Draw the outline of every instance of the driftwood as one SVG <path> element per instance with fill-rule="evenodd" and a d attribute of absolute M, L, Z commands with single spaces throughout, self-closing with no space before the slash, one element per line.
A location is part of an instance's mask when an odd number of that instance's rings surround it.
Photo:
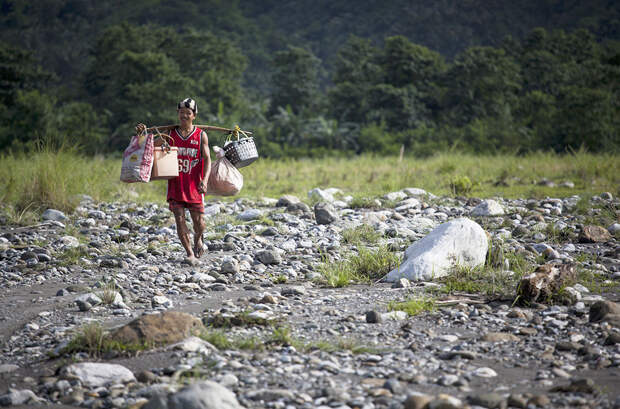
<path fill-rule="evenodd" d="M 574 281 L 576 277 L 574 265 L 570 264 L 545 264 L 540 266 L 532 273 L 522 278 L 517 288 L 517 294 L 518 300 L 521 304 L 529 302 L 546 302 L 550 300 L 566 285 Z"/>
<path fill-rule="evenodd" d="M 486 304 L 489 302 L 487 301 L 482 300 L 462 299 L 457 299 L 455 300 L 445 300 L 435 301 L 435 305 L 442 307 L 449 306 L 451 306 L 460 304 L 475 305 L 482 304 Z"/>

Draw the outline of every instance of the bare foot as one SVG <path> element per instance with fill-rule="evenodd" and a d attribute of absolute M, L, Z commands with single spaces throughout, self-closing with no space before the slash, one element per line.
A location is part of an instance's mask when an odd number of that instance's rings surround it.
<path fill-rule="evenodd" d="M 195 245 L 193 249 L 194 254 L 196 258 L 200 258 L 204 253 L 204 245 L 202 239 L 199 239 L 199 240 Z"/>
<path fill-rule="evenodd" d="M 184 259 L 184 263 L 188 264 L 191 266 L 196 266 L 200 264 L 200 262 L 196 257 L 192 256 L 189 256 Z"/>

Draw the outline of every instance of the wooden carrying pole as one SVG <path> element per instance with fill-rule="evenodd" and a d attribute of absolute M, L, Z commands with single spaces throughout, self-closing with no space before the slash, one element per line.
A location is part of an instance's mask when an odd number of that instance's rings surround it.
<path fill-rule="evenodd" d="M 234 129 L 230 129 L 221 127 L 206 125 L 194 125 L 198 128 L 202 129 L 206 131 L 214 131 L 230 133 L 234 131 Z M 152 131 L 169 131 L 177 127 L 179 125 L 167 125 L 165 126 L 161 126 L 151 127 L 146 129 L 147 132 Z M 252 134 L 252 132 L 246 131 L 241 131 L 244 133 L 250 135 Z"/>

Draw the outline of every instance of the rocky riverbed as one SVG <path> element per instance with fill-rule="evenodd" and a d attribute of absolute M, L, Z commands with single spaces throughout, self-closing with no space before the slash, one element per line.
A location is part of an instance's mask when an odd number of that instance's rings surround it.
<path fill-rule="evenodd" d="M 105 408 L 394 408 L 520 408 L 553 407 L 620 408 L 620 306 L 620 261 L 618 200 L 607 192 L 589 199 L 586 210 L 578 197 L 517 200 L 436 197 L 417 188 L 390 193 L 359 208 L 335 189 L 309 191 L 313 208 L 294 197 L 207 203 L 206 253 L 195 266 L 186 262 L 168 208 L 154 204 L 96 203 L 86 196 L 71 216 L 50 208 L 37 226 L 0 227 L 0 340 L 0 405 Z M 402 311 L 390 311 L 393 303 L 430 294 L 428 289 L 442 286 L 433 280 L 384 282 L 331 288 L 324 285 L 317 267 L 325 261 L 345 260 L 364 244 L 343 240 L 344 234 L 365 225 L 381 235 L 378 243 L 399 254 L 447 221 L 468 217 L 484 229 L 494 246 L 532 262 L 532 272 L 538 264 L 573 265 L 591 281 L 572 283 L 561 303 L 531 302 L 527 307 L 514 304 L 514 296 L 494 296 L 458 292 L 441 296 L 437 308 L 411 317 Z M 108 350 L 97 355 L 76 349 L 74 339 L 87 326 L 115 330 L 135 319 L 181 312 L 154 326 L 158 336 L 170 342 L 136 352 Z M 498 274 L 515 274 L 507 258 Z M 604 226 L 596 225 L 604 211 L 614 219 Z M 193 329 L 201 328 L 202 338 L 191 337 Z"/>

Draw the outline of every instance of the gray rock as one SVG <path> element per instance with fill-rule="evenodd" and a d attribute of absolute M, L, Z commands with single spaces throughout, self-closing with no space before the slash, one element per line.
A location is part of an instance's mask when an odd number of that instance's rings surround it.
<path fill-rule="evenodd" d="M 437 226 L 436 222 L 426 217 L 416 217 L 409 220 L 412 230 L 419 233 L 427 233 L 433 229 Z"/>
<path fill-rule="evenodd" d="M 610 234 L 615 236 L 616 234 L 620 233 L 620 223 L 614 223 L 608 227 L 608 230 Z"/>
<path fill-rule="evenodd" d="M 292 204 L 299 203 L 301 202 L 299 198 L 295 196 L 291 195 L 285 195 L 281 197 L 280 197 L 276 203 L 276 207 L 287 207 Z"/>
<path fill-rule="evenodd" d="M 277 228 L 273 227 L 267 227 L 261 234 L 260 232 L 261 236 L 263 236 L 270 237 L 279 235 L 279 232 Z"/>
<path fill-rule="evenodd" d="M 153 308 L 162 307 L 168 309 L 173 307 L 174 305 L 173 301 L 166 297 L 162 295 L 155 295 L 157 296 L 153 296 L 151 301 Z"/>
<path fill-rule="evenodd" d="M 471 372 L 471 375 L 482 378 L 491 378 L 496 377 L 498 376 L 497 372 L 492 369 L 488 367 L 480 367 Z"/>
<path fill-rule="evenodd" d="M 143 407 L 143 409 L 243 409 L 244 407 L 239 404 L 235 395 L 230 391 L 217 383 L 209 381 L 201 381 L 188 386 L 176 393 L 166 396 L 162 394 L 158 394 L 150 399 Z"/>
<path fill-rule="evenodd" d="M 433 400 L 433 396 L 417 393 L 408 396 L 404 403 L 404 409 L 421 409 L 426 408 L 429 403 Z"/>
<path fill-rule="evenodd" d="M 223 273 L 234 274 L 238 273 L 240 270 L 239 264 L 237 260 L 231 257 L 228 257 L 223 261 L 221 266 L 221 270 Z"/>
<path fill-rule="evenodd" d="M 281 295 L 286 296 L 305 295 L 306 291 L 305 287 L 301 286 L 294 286 L 285 288 L 281 291 Z"/>
<path fill-rule="evenodd" d="M 169 346 L 168 349 L 179 350 L 189 352 L 199 352 L 204 355 L 207 355 L 216 349 L 212 344 L 195 336 L 191 336 L 179 342 Z"/>
<path fill-rule="evenodd" d="M 496 201 L 491 199 L 488 199 L 483 201 L 477 206 L 469 213 L 473 216 L 499 216 L 505 214 L 503 207 Z"/>
<path fill-rule="evenodd" d="M 18 365 L 10 364 L 0 364 L 0 374 L 4 374 L 12 372 L 20 368 L 19 367 Z"/>
<path fill-rule="evenodd" d="M 287 206 L 286 208 L 287 212 L 294 213 L 310 213 L 311 211 L 310 207 L 305 203 L 301 202 L 297 202 L 299 203 L 293 203 Z"/>
<path fill-rule="evenodd" d="M 72 236 L 66 235 L 67 236 L 62 236 L 60 239 L 61 246 L 65 247 L 66 248 L 76 248 L 80 246 L 80 242 L 77 238 Z"/>
<path fill-rule="evenodd" d="M 67 216 L 61 211 L 54 209 L 48 209 L 42 214 L 41 218 L 44 220 L 51 220 L 61 222 L 63 222 L 67 220 Z"/>
<path fill-rule="evenodd" d="M 410 197 L 415 197 L 422 198 L 426 196 L 428 196 L 432 198 L 436 197 L 430 193 L 429 193 L 423 189 L 419 188 L 406 188 L 402 190 L 402 191 Z"/>
<path fill-rule="evenodd" d="M 449 386 L 453 385 L 459 381 L 459 377 L 457 375 L 451 374 L 446 374 L 441 376 L 440 376 L 437 381 L 438 384 L 444 386 Z"/>
<path fill-rule="evenodd" d="M 338 219 L 338 215 L 336 211 L 332 205 L 324 202 L 319 202 L 314 207 L 314 211 L 315 217 L 317 224 L 325 225 L 330 224 Z"/>
<path fill-rule="evenodd" d="M 116 364 L 86 362 L 67 365 L 60 372 L 63 379 L 74 380 L 79 380 L 84 387 L 93 388 L 107 386 L 111 384 L 135 382 L 136 380 L 132 372 L 124 366 Z"/>
<path fill-rule="evenodd" d="M 421 204 L 419 200 L 415 198 L 409 198 L 404 200 L 403 200 L 396 205 L 394 209 L 397 212 L 404 212 L 410 209 L 418 208 Z"/>
<path fill-rule="evenodd" d="M 575 186 L 574 182 L 570 181 L 566 180 L 568 181 L 564 181 L 559 184 L 560 187 L 564 187 L 566 188 L 573 189 Z"/>
<path fill-rule="evenodd" d="M 373 311 L 367 311 L 365 315 L 367 324 L 368 323 L 380 323 L 383 321 L 382 318 L 382 314 L 376 311 L 372 310 Z"/>
<path fill-rule="evenodd" d="M 79 301 L 91 304 L 92 305 L 97 305 L 102 303 L 102 300 L 97 294 L 93 293 L 86 293 L 88 294 L 83 294 L 77 297 L 76 299 L 76 303 Z"/>
<path fill-rule="evenodd" d="M 85 312 L 90 310 L 91 308 L 92 310 L 93 305 L 89 302 L 77 299 L 75 302 L 78 307 L 80 311 Z"/>
<path fill-rule="evenodd" d="M 256 255 L 257 260 L 266 265 L 280 264 L 282 262 L 282 258 L 279 252 L 275 250 L 260 250 Z"/>
<path fill-rule="evenodd" d="M 501 409 L 506 407 L 506 403 L 504 398 L 499 393 L 484 393 L 476 395 L 471 395 L 467 398 L 470 404 L 480 406 L 484 408 L 495 409 Z"/>
<path fill-rule="evenodd" d="M 391 192 L 384 195 L 384 199 L 391 201 L 397 201 L 405 199 L 405 198 L 409 196 L 404 192 L 402 191 L 398 191 L 394 192 Z"/>
<path fill-rule="evenodd" d="M 29 403 L 35 403 L 39 401 L 39 399 L 34 392 L 28 389 L 21 390 L 9 389 L 8 393 L 4 395 L 0 396 L 0 406 L 10 406 L 21 405 Z"/>
<path fill-rule="evenodd" d="M 250 221 L 259 219 L 262 215 L 261 211 L 257 209 L 249 209 L 237 215 L 237 219 L 244 221 Z"/>
<path fill-rule="evenodd" d="M 402 393 L 403 389 L 403 387 L 397 379 L 391 378 L 387 380 L 386 380 L 383 386 L 383 388 L 387 389 L 388 390 L 394 394 L 398 394 Z"/>
<path fill-rule="evenodd" d="M 616 315 L 620 314 L 620 304 L 609 301 L 597 301 L 590 306 L 589 315 L 589 322 L 599 322 L 605 320 L 608 315 Z"/>
<path fill-rule="evenodd" d="M 221 211 L 221 209 L 219 205 L 217 204 L 212 204 L 214 205 L 206 206 L 205 207 L 205 217 L 214 216 L 220 213 Z"/>
<path fill-rule="evenodd" d="M 488 332 L 480 339 L 484 342 L 490 342 L 494 343 L 499 342 L 517 342 L 521 339 L 517 336 L 509 333 L 501 332 Z"/>
<path fill-rule="evenodd" d="M 526 409 L 527 407 L 528 400 L 525 396 L 518 394 L 510 394 L 507 401 L 508 406 L 517 408 Z"/>
<path fill-rule="evenodd" d="M 310 199 L 317 200 L 325 202 L 330 202 L 328 203 L 334 202 L 335 199 L 332 194 L 325 190 L 318 188 L 314 188 L 308 192 L 308 196 Z"/>

